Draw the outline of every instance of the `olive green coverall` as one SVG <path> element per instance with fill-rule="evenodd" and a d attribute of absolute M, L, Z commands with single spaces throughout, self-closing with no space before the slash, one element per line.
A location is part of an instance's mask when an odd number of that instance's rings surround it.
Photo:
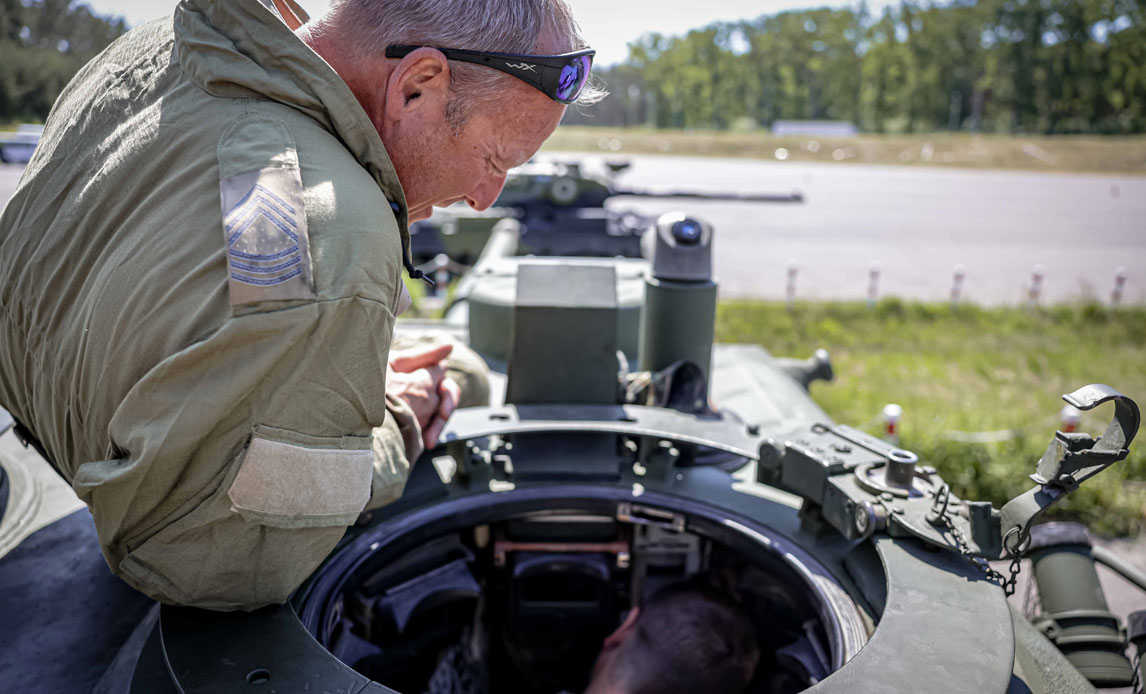
<path fill-rule="evenodd" d="M 282 601 L 313 571 L 362 511 L 393 501 L 401 492 L 421 435 L 407 405 L 385 396 L 386 365 L 395 318 L 409 301 L 401 277 L 408 236 L 404 194 L 377 131 L 343 80 L 258 0 L 184 0 L 171 18 L 133 30 L 86 66 L 60 96 L 40 144 L 0 222 L 0 403 L 33 432 L 92 513 L 109 567 L 135 588 L 162 601 L 218 609 L 248 609 Z"/>

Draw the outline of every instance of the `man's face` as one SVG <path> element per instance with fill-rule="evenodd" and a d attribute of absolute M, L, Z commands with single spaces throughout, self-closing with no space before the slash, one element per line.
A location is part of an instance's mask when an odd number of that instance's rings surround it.
<path fill-rule="evenodd" d="M 384 139 L 404 190 L 411 222 L 429 217 L 433 209 L 464 200 L 475 210 L 486 210 L 497 199 L 504 185 L 507 171 L 528 161 L 554 131 L 564 113 L 565 107 L 527 85 L 514 83 L 503 98 L 490 105 L 478 104 L 457 136 L 445 118 L 445 109 L 419 109 L 411 114 L 411 122 L 398 125 L 401 132 Z"/>

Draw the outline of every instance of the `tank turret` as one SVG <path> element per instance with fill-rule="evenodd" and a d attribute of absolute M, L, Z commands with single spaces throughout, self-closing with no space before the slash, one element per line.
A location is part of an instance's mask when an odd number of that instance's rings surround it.
<path fill-rule="evenodd" d="M 1056 431 L 1019 494 L 1003 505 L 956 496 L 941 470 L 907 450 L 832 420 L 809 395 L 808 384 L 832 375 L 827 353 L 802 361 L 776 359 L 758 344 L 713 344 L 712 224 L 680 213 L 663 215 L 649 231 L 647 259 L 511 257 L 521 224 L 503 220 L 440 327 L 477 350 L 491 370 L 488 404 L 455 410 L 437 441 L 413 462 L 399 499 L 362 512 L 330 555 L 284 605 L 232 612 L 128 602 L 139 596 L 111 576 L 95 542 L 80 542 L 67 554 L 37 540 L 8 550 L 42 504 L 28 463 L 55 474 L 14 436 L 0 436 L 0 468 L 8 474 L 8 509 L 0 519 L 0 565 L 8 566 L 6 618 L 35 581 L 52 586 L 52 596 L 31 605 L 35 618 L 9 619 L 0 669 L 15 645 L 103 673 L 96 691 L 228 693 L 268 684 L 277 692 L 339 691 L 384 694 L 436 691 L 440 682 L 473 681 L 477 692 L 585 691 L 603 640 L 667 591 L 701 585 L 719 590 L 744 621 L 758 654 L 745 694 L 878 692 L 1080 694 L 1132 684 L 1146 641 L 1146 612 L 1131 613 L 1125 627 L 1105 599 L 1096 563 L 1146 591 L 1146 575 L 1073 524 L 1040 524 L 1046 513 L 1094 476 L 1126 459 L 1142 418 L 1135 402 L 1110 386 L 1092 383 L 1063 397 L 1080 412 L 1105 407 L 1112 416 L 1102 435 Z M 139 604 L 115 646 L 79 661 L 72 649 L 56 648 L 51 624 L 66 624 L 73 644 L 94 640 L 105 615 Z M 1026 612 L 1008 603 L 1022 577 L 1039 595 Z M 91 524 L 86 510 L 41 528 L 60 533 L 69 517 Z M 101 581 L 114 581 L 116 589 L 87 600 Z M 679 646 L 658 656 L 670 673 Z M 403 320 L 396 330 L 417 330 L 428 322 Z"/>
<path fill-rule="evenodd" d="M 799 204 L 805 200 L 801 192 L 747 194 L 724 192 L 718 193 L 683 190 L 653 190 L 625 187 L 618 184 L 617 177 L 631 167 L 628 161 L 607 161 L 601 172 L 588 172 L 576 161 L 532 161 L 511 172 L 494 207 L 484 212 L 476 212 L 461 205 L 437 211 L 432 218 L 411 227 L 412 251 L 416 262 L 425 263 L 443 253 L 457 262 L 469 264 L 475 260 L 491 230 L 498 220 L 508 217 L 516 218 L 522 225 L 519 253 L 523 255 L 595 257 L 641 257 L 640 236 L 656 222 L 656 217 L 605 205 L 616 197 L 663 198 L 685 198 L 755 203 Z"/>

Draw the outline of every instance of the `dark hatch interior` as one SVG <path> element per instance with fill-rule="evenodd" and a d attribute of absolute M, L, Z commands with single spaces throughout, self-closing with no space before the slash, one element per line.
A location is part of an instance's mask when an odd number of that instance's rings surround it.
<path fill-rule="evenodd" d="M 353 669 L 404 694 L 427 692 L 430 677 L 457 677 L 477 684 L 475 691 L 551 694 L 583 691 L 604 638 L 621 623 L 627 611 L 667 585 L 700 574 L 719 577 L 736 595 L 754 626 L 761 659 L 749 692 L 773 694 L 801 691 L 832 672 L 832 660 L 820 609 L 800 576 L 778 556 L 755 552 L 752 557 L 710 536 L 679 514 L 653 509 L 642 509 L 615 517 L 573 512 L 527 514 L 437 535 L 392 559 L 372 558 L 351 575 L 325 614 L 318 640 Z"/>

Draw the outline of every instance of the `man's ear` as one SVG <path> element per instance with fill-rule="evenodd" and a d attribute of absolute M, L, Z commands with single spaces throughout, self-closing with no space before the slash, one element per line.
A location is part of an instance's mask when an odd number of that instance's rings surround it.
<path fill-rule="evenodd" d="M 386 96 L 386 116 L 392 120 L 398 120 L 412 112 L 427 107 L 443 110 L 449 96 L 450 70 L 448 61 L 442 53 L 436 49 L 428 47 L 418 49 L 401 59 L 389 77 Z"/>
<path fill-rule="evenodd" d="M 634 606 L 630 611 L 621 625 L 611 634 L 605 638 L 603 645 L 603 650 L 611 650 L 621 645 L 635 630 L 640 608 Z"/>

